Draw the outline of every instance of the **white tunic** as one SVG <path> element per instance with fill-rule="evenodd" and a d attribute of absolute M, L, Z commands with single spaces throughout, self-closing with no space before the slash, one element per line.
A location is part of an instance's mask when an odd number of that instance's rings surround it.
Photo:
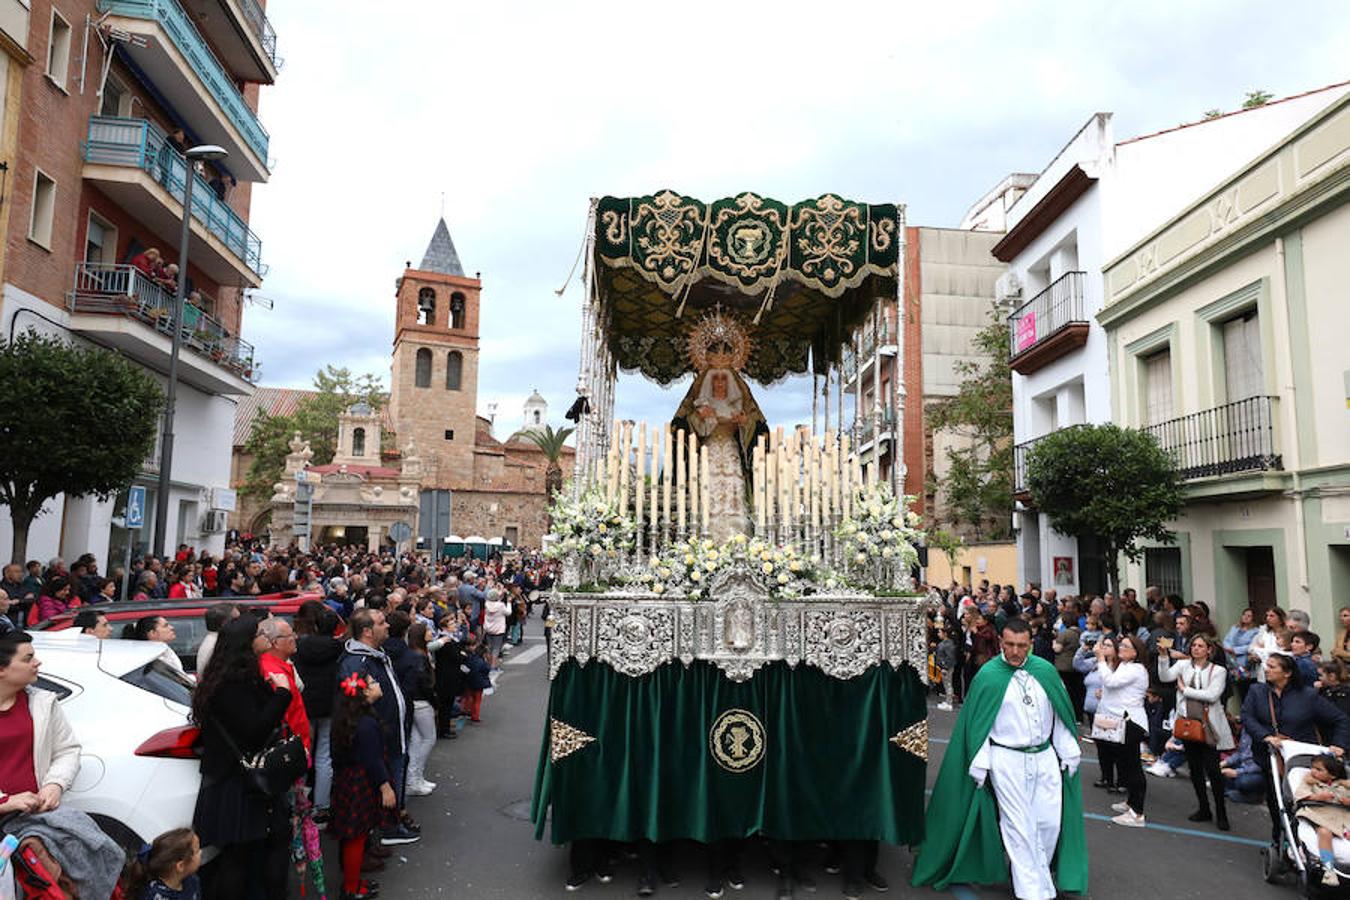
<path fill-rule="evenodd" d="M 1076 771 L 1082 756 L 1075 733 L 1056 716 L 1046 691 L 1024 668 L 1014 671 L 990 734 L 970 764 L 969 774 L 980 786 L 990 776 L 999 808 L 1000 831 L 1011 866 L 1014 894 L 1021 900 L 1051 900 L 1058 895 L 1049 869 L 1059 837 L 1062 800 L 1061 767 L 1071 774 Z M 1049 740 L 1051 745 L 1037 753 L 1026 753 L 1014 748 L 1035 747 Z"/>

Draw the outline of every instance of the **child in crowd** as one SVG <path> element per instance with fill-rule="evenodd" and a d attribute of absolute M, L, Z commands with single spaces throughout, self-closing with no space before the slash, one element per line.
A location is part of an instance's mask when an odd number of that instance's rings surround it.
<path fill-rule="evenodd" d="M 1350 836 L 1350 783 L 1344 762 L 1333 754 L 1322 754 L 1313 759 L 1308 773 L 1294 791 L 1295 801 L 1306 801 L 1298 810 L 1297 817 L 1315 826 L 1319 849 L 1319 857 L 1323 865 L 1322 885 L 1337 886 L 1339 881 L 1334 865 L 1333 838 Z"/>
<path fill-rule="evenodd" d="M 460 669 L 465 675 L 465 698 L 461 705 L 469 715 L 472 724 L 481 724 L 480 719 L 483 691 L 491 687 L 490 665 L 484 654 L 484 649 L 479 634 L 470 634 L 466 647 L 466 657 Z"/>
<path fill-rule="evenodd" d="M 936 707 L 941 710 L 952 710 L 954 706 L 954 691 L 955 645 L 945 625 L 939 625 L 938 630 L 939 641 L 935 650 L 935 661 L 939 670 L 945 698 Z"/>
<path fill-rule="evenodd" d="M 381 810 L 394 810 L 397 800 L 385 762 L 384 744 L 379 723 L 371 707 L 383 694 L 378 682 L 353 673 L 342 681 L 331 727 L 331 747 L 335 774 L 328 832 L 339 840 L 343 882 L 342 900 L 363 900 L 376 896 L 379 885 L 361 879 L 361 869 L 369 833 L 381 824 Z"/>
<path fill-rule="evenodd" d="M 128 896 L 137 900 L 201 900 L 201 889 L 197 873 L 201 863 L 201 846 L 197 835 L 189 828 L 179 828 L 161 834 L 128 865 Z"/>
<path fill-rule="evenodd" d="M 1343 712 L 1350 714 L 1350 684 L 1347 684 L 1347 672 L 1344 663 L 1338 660 L 1330 660 L 1320 663 L 1319 693 Z"/>

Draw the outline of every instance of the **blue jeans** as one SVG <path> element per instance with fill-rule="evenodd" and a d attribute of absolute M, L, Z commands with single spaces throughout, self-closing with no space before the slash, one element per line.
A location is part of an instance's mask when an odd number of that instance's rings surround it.
<path fill-rule="evenodd" d="M 313 804 L 316 809 L 326 809 L 330 806 L 333 775 L 331 748 L 331 718 L 320 718 L 312 722 L 312 730 L 314 753 L 314 781 Z"/>
<path fill-rule="evenodd" d="M 397 799 L 397 807 L 400 811 L 405 808 L 405 797 L 406 777 L 408 757 L 406 753 L 392 754 L 389 760 L 390 777 Z"/>

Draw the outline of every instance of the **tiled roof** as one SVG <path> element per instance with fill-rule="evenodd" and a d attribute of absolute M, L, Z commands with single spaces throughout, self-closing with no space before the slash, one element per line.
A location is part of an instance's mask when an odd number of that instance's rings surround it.
<path fill-rule="evenodd" d="M 293 414 L 302 398 L 317 395 L 316 391 L 303 389 L 257 387 L 252 395 L 242 398 L 236 406 L 234 423 L 233 446 L 238 447 L 246 443 L 254 425 L 263 413 L 272 416 L 281 416 Z"/>
<path fill-rule="evenodd" d="M 464 271 L 452 240 L 445 220 L 442 218 L 439 222 L 418 269 L 442 274 L 463 277 Z"/>

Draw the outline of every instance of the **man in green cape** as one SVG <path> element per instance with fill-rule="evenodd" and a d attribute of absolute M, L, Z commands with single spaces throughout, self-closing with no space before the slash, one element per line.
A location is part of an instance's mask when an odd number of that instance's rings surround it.
<path fill-rule="evenodd" d="M 926 837 L 918 853 L 912 883 L 944 890 L 952 883 L 1005 884 L 1011 865 L 1014 893 L 1021 900 L 1052 900 L 1060 890 L 1082 894 L 1087 889 L 1088 869 L 1078 766 L 1081 758 L 1071 701 L 1053 665 L 1031 654 L 1030 628 L 1023 619 L 1013 618 L 1004 625 L 1001 637 L 1002 654 L 982 666 L 971 684 L 942 763 L 926 817 Z"/>

